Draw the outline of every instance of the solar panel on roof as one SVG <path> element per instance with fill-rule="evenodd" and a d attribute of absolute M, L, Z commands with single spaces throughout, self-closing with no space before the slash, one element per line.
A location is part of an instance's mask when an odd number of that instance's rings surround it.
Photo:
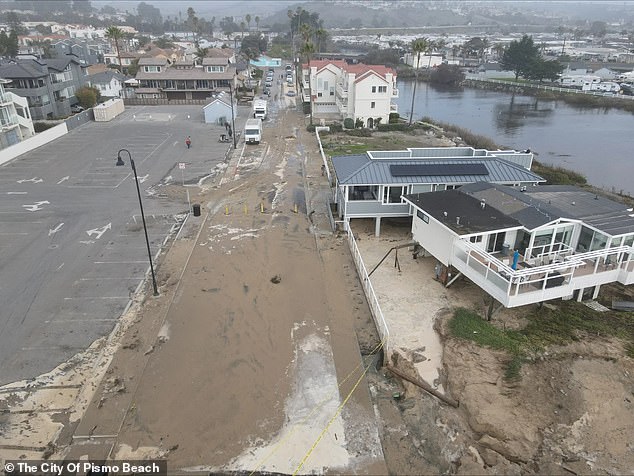
<path fill-rule="evenodd" d="M 458 175 L 487 175 L 490 173 L 484 163 L 471 163 L 469 164 L 427 164 L 405 165 L 390 165 L 390 171 L 393 177 L 410 176 L 435 176 Z"/>

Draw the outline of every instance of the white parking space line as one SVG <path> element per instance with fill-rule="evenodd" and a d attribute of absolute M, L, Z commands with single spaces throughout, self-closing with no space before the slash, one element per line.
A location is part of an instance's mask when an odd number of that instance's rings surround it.
<path fill-rule="evenodd" d="M 119 281 L 124 280 L 133 280 L 142 279 L 143 277 L 144 276 L 140 275 L 135 277 L 134 276 L 130 277 L 88 277 L 80 278 L 80 281 L 105 280 L 115 280 Z"/>
<path fill-rule="evenodd" d="M 22 232 L 0 232 L 0 235 L 27 235 L 30 233 Z"/>

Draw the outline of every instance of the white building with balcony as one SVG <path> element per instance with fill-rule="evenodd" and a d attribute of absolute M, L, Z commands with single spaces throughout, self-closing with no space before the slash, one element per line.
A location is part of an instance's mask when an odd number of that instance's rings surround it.
<path fill-rule="evenodd" d="M 634 283 L 634 214 L 632 208 L 576 187 L 548 185 L 518 189 L 489 183 L 474 183 L 455 190 L 407 195 L 402 198 L 413 208 L 412 234 L 415 241 L 446 267 L 453 268 L 477 285 L 505 307 L 514 307 L 556 299 L 573 299 L 597 298 L 601 284 L 617 282 L 627 285 Z"/>
<path fill-rule="evenodd" d="M 307 103 L 312 94 L 313 118 L 342 119 L 350 118 L 354 121 L 360 120 L 364 127 L 373 128 L 379 123 L 387 124 L 389 120 L 389 114 L 397 112 L 397 105 L 391 102 L 398 97 L 398 90 L 396 86 L 397 75 L 395 71 L 383 65 L 348 64 L 344 61 L 338 60 L 315 60 L 310 62 L 310 69 L 307 64 L 302 65 L 302 95 Z"/>
<path fill-rule="evenodd" d="M 28 105 L 27 99 L 10 92 L 4 92 L 4 84 L 11 82 L 0 78 L 0 150 L 18 143 L 34 135 L 34 128 Z"/>

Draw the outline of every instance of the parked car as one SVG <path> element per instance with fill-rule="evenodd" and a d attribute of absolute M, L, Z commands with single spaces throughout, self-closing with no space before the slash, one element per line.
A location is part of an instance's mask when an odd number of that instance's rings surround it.
<path fill-rule="evenodd" d="M 288 90 L 290 91 L 287 91 L 286 95 L 290 97 L 296 96 L 296 92 L 292 90 Z"/>
<path fill-rule="evenodd" d="M 78 113 L 84 111 L 84 109 L 81 105 L 77 104 L 71 106 L 71 112 L 74 113 Z"/>

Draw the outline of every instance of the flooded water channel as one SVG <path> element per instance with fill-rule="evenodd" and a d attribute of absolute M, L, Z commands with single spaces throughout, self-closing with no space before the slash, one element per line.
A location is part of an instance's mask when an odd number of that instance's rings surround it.
<path fill-rule="evenodd" d="M 573 106 L 559 100 L 544 100 L 529 96 L 467 88 L 456 90 L 445 90 L 420 82 L 417 87 L 414 114 L 415 119 L 427 116 L 439 121 L 454 124 L 490 138 L 498 144 L 515 149 L 529 148 L 537 154 L 536 158 L 541 162 L 565 167 L 584 174 L 590 183 L 597 186 L 634 195 L 634 155 L 634 114 L 616 109 L 592 108 Z M 398 81 L 399 97 L 396 101 L 401 117 L 410 117 L 413 81 Z"/>

